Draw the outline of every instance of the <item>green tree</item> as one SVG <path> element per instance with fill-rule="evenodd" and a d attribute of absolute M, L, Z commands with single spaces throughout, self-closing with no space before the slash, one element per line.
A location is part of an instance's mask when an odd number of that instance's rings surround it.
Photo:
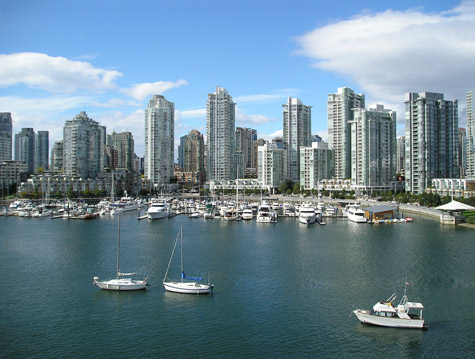
<path fill-rule="evenodd" d="M 296 194 L 300 194 L 301 190 L 300 189 L 300 183 L 298 182 L 294 184 L 293 189 L 293 193 Z"/>

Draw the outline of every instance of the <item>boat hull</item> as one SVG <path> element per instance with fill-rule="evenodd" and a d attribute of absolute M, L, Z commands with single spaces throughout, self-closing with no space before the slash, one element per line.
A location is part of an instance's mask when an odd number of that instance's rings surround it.
<path fill-rule="evenodd" d="M 167 291 L 179 293 L 192 294 L 207 294 L 211 292 L 213 287 L 207 284 L 202 284 L 195 282 L 163 282 L 164 286 Z"/>
<path fill-rule="evenodd" d="M 147 213 L 148 219 L 152 220 L 156 219 L 160 219 L 168 217 L 168 215 L 169 215 L 167 211 L 153 212 L 148 211 Z"/>
<path fill-rule="evenodd" d="M 112 279 L 114 280 L 104 281 L 94 280 L 94 285 L 98 286 L 101 290 L 122 291 L 128 291 L 145 290 L 147 285 L 146 281 L 127 279 L 118 279 L 120 280 Z"/>
<path fill-rule="evenodd" d="M 425 321 L 422 319 L 407 319 L 392 317 L 384 317 L 373 315 L 371 315 L 369 310 L 354 310 L 353 312 L 355 315 L 362 323 L 375 325 L 380 326 L 398 328 L 404 328 L 423 329 L 425 326 Z"/>

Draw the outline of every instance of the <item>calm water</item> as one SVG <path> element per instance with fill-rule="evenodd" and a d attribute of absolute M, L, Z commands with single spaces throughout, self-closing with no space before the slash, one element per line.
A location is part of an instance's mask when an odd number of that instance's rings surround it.
<path fill-rule="evenodd" d="M 436 221 L 416 216 L 412 224 L 374 225 L 355 224 L 344 219 L 328 220 L 326 226 L 304 226 L 292 219 L 280 219 L 277 225 L 186 218 L 182 216 L 156 221 L 137 221 L 134 213 L 122 216 L 121 233 L 121 271 L 136 271 L 149 278 L 149 291 L 124 293 L 103 291 L 92 285 L 93 276 L 110 279 L 115 275 L 117 218 L 103 218 L 91 221 L 75 221 L 0 217 L 0 358 L 114 357 L 241 358 L 245 357 L 272 358 L 336 357 L 367 358 L 454 358 L 473 357 L 475 353 L 475 260 L 475 230 L 440 225 Z M 351 313 L 352 307 L 367 308 L 397 291 L 399 300 L 403 293 L 406 274 L 410 283 L 408 290 L 409 300 L 419 300 L 424 304 L 429 330 L 425 331 L 372 327 L 361 324 Z M 213 297 L 166 293 L 161 283 L 180 225 L 184 231 L 184 266 L 188 275 L 210 276 L 216 288 Z M 169 276 L 179 278 L 179 257 L 175 258 Z"/>

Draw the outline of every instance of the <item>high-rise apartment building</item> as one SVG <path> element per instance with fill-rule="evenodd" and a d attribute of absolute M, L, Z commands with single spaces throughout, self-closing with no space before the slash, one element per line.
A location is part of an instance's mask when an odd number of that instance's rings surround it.
<path fill-rule="evenodd" d="M 466 176 L 475 178 L 475 113 L 474 102 L 473 91 L 469 91 L 466 95 L 466 124 L 467 152 L 467 167 Z"/>
<path fill-rule="evenodd" d="M 205 148 L 204 141 L 204 136 L 200 132 L 196 130 L 192 130 L 186 137 L 183 146 L 184 159 L 183 160 L 183 171 L 186 172 L 199 173 L 199 176 L 204 179 L 205 178 L 204 167 L 204 152 Z"/>
<path fill-rule="evenodd" d="M 206 145 L 207 151 L 207 180 L 221 181 L 232 180 L 236 178 L 235 155 L 235 104 L 225 88 L 217 87 L 215 93 L 208 94 L 207 107 L 207 141 Z"/>
<path fill-rule="evenodd" d="M 35 133 L 33 128 L 22 128 L 20 132 L 15 135 L 15 161 L 20 161 L 26 163 L 27 167 L 27 171 L 30 173 L 34 173 L 36 168 L 35 167 Z"/>
<path fill-rule="evenodd" d="M 266 142 L 263 138 L 260 138 L 253 142 L 254 153 L 258 154 L 258 148 L 259 146 L 263 146 Z M 257 169 L 258 163 L 258 161 L 257 154 L 253 159 L 252 167 Z M 282 149 L 284 148 L 279 148 Z"/>
<path fill-rule="evenodd" d="M 353 108 L 365 108 L 365 96 L 362 94 L 357 94 L 351 89 L 347 87 L 339 88 L 337 94 L 329 94 L 327 104 L 328 136 L 329 146 L 333 151 L 334 175 L 336 179 L 346 179 L 351 177 L 351 139 L 350 126 L 349 122 L 353 120 Z"/>
<path fill-rule="evenodd" d="M 187 139 L 187 135 L 183 135 L 185 136 L 180 137 L 180 143 L 178 146 L 178 167 L 181 169 L 185 168 L 184 167 L 184 153 L 185 143 Z"/>
<path fill-rule="evenodd" d="M 106 128 L 87 116 L 86 111 L 82 111 L 72 119 L 66 122 L 63 129 L 63 174 L 67 176 L 83 178 L 95 178 L 103 171 L 104 165 L 104 148 L 106 137 Z"/>
<path fill-rule="evenodd" d="M 396 168 L 397 174 L 399 174 L 402 176 L 406 175 L 405 174 L 405 136 L 401 136 L 397 138 L 396 151 Z"/>
<path fill-rule="evenodd" d="M 256 168 L 252 166 L 254 157 L 257 156 L 257 153 L 254 153 L 254 148 L 253 144 L 257 139 L 257 130 L 249 128 L 236 127 L 236 152 L 242 153 L 244 166 L 245 169 L 250 168 Z"/>
<path fill-rule="evenodd" d="M 0 164 L 4 161 L 12 161 L 12 120 L 11 113 L 7 112 L 2 112 L 4 113 L 0 113 Z"/>
<path fill-rule="evenodd" d="M 283 144 L 286 155 L 286 161 L 285 178 L 289 179 L 295 182 L 300 181 L 300 147 L 307 147 L 311 146 L 311 110 L 312 106 L 305 106 L 300 99 L 288 97 L 287 103 L 282 105 L 283 109 Z"/>
<path fill-rule="evenodd" d="M 373 108 L 366 109 L 360 108 L 354 109 L 353 121 L 349 121 L 351 132 L 351 179 L 352 187 L 367 190 L 390 190 L 396 178 L 396 112 L 385 109 L 383 105 L 377 105 Z"/>
<path fill-rule="evenodd" d="M 464 178 L 466 177 L 467 169 L 467 155 L 468 143 L 467 139 L 466 130 L 465 128 L 459 128 L 458 131 L 458 165 L 460 172 L 460 178 Z"/>
<path fill-rule="evenodd" d="M 169 102 L 161 95 L 154 95 L 145 111 L 145 139 L 144 174 L 154 185 L 161 186 L 170 183 L 170 179 L 174 174 L 174 134 L 175 106 L 173 102 Z"/>
<path fill-rule="evenodd" d="M 329 148 L 328 143 L 320 141 L 321 142 L 312 142 L 311 147 L 300 147 L 300 187 L 306 190 L 319 189 L 319 184 L 321 179 L 328 179 L 332 178 L 332 152 Z"/>
<path fill-rule="evenodd" d="M 281 182 L 285 180 L 284 176 L 285 158 L 284 160 L 285 152 L 283 149 L 279 149 L 276 144 L 266 143 L 263 145 L 258 147 L 258 163 L 257 165 L 258 181 L 261 186 L 266 186 L 270 193 L 271 193 L 273 189 L 278 188 Z"/>
<path fill-rule="evenodd" d="M 120 169 L 124 169 L 130 171 L 134 171 L 134 161 L 135 157 L 134 146 L 134 141 L 132 133 L 128 131 L 117 133 L 114 130 L 111 135 L 107 135 L 107 145 L 111 146 L 117 153 L 117 163 L 116 168 Z"/>
<path fill-rule="evenodd" d="M 458 159 L 458 100 L 445 100 L 443 94 L 439 93 L 421 92 L 423 93 L 407 93 L 405 97 L 406 165 L 405 181 L 406 191 L 416 193 L 423 193 L 431 184 L 431 180 L 435 178 L 459 178 Z"/>
<path fill-rule="evenodd" d="M 35 135 L 35 169 L 41 168 L 44 170 L 49 170 L 49 131 L 38 131 Z"/>
<path fill-rule="evenodd" d="M 50 169 L 54 172 L 56 172 L 61 173 L 63 169 L 63 140 L 59 140 L 54 142 L 54 144 L 51 151 L 51 156 Z"/>

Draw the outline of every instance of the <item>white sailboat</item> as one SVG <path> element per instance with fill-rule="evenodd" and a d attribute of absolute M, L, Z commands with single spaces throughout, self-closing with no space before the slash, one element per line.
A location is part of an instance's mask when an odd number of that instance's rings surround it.
<path fill-rule="evenodd" d="M 213 292 L 214 285 L 210 284 L 202 284 L 198 282 L 203 279 L 200 277 L 186 277 L 186 276 L 183 270 L 183 238 L 182 233 L 183 231 L 181 227 L 176 239 L 174 246 L 166 272 L 163 281 L 164 288 L 168 291 L 180 293 L 191 294 L 207 294 Z M 168 273 L 174 254 L 178 240 L 180 237 L 181 247 L 181 281 L 171 281 L 167 280 Z"/>
<path fill-rule="evenodd" d="M 145 290 L 148 285 L 146 279 L 140 280 L 132 279 L 131 277 L 123 278 L 126 276 L 132 276 L 137 273 L 124 273 L 120 272 L 119 262 L 120 256 L 120 216 L 119 214 L 118 225 L 118 233 L 117 256 L 117 275 L 115 279 L 104 281 L 100 281 L 99 277 L 93 277 L 93 284 L 104 290 L 124 291 L 141 290 Z"/>

